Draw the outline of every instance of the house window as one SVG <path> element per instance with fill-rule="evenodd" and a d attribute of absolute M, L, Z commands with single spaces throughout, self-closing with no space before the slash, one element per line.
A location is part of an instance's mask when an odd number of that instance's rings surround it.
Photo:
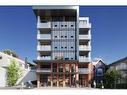
<path fill-rule="evenodd" d="M 63 36 L 60 37 L 63 38 Z"/>
<path fill-rule="evenodd" d="M 61 47 L 62 49 L 64 48 L 62 47 Z"/>
<path fill-rule="evenodd" d="M 72 58 L 71 58 L 72 60 L 74 59 Z"/>
<path fill-rule="evenodd" d="M 57 49 L 57 47 L 54 48 Z"/>
<path fill-rule="evenodd" d="M 67 27 L 67 25 L 64 26 Z"/>
<path fill-rule="evenodd" d="M 97 76 L 103 76 L 103 72 L 102 68 L 98 68 L 97 71 Z"/>
<path fill-rule="evenodd" d="M 0 56 L 0 59 L 2 59 L 2 56 Z"/>
<path fill-rule="evenodd" d="M 65 49 L 67 48 L 66 46 Z"/>
<path fill-rule="evenodd" d="M 63 25 L 60 26 L 63 27 Z"/>
<path fill-rule="evenodd" d="M 57 36 L 54 37 L 57 38 Z"/>
<path fill-rule="evenodd" d="M 54 26 L 57 27 L 57 25 Z"/>
<path fill-rule="evenodd" d="M 70 48 L 73 49 L 73 47 Z"/>
<path fill-rule="evenodd" d="M 55 60 L 57 59 L 56 57 Z"/>
<path fill-rule="evenodd" d="M 64 37 L 67 38 L 67 36 Z"/>

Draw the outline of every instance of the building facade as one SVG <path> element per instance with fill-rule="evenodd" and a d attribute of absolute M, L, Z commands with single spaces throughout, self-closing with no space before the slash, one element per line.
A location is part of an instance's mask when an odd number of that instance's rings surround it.
<path fill-rule="evenodd" d="M 0 87 L 3 87 L 8 86 L 7 83 L 7 67 L 11 64 L 12 60 L 14 60 L 20 68 L 22 72 L 22 77 L 18 79 L 17 83 L 16 84 L 16 85 L 20 85 L 23 81 L 23 83 L 30 81 L 36 81 L 37 80 L 36 77 L 35 69 L 34 71 L 30 69 L 32 68 L 29 67 L 29 63 L 28 65 L 25 61 L 18 58 L 16 58 L 10 55 L 6 54 L 2 52 L 0 52 Z"/>
<path fill-rule="evenodd" d="M 89 81 L 91 80 L 91 33 L 91 24 L 88 17 L 79 17 L 79 7 L 77 6 L 34 6 L 33 9 L 37 19 L 37 51 L 38 55 L 37 56 L 37 60 L 34 60 L 35 63 L 37 63 L 37 72 L 36 70 L 37 76 L 37 87 L 44 86 L 59 87 L 63 87 L 67 86 L 68 87 L 72 86 L 76 86 L 78 85 L 84 87 L 89 85 Z"/>
<path fill-rule="evenodd" d="M 120 59 L 110 64 L 109 65 L 109 70 L 116 70 L 120 73 L 121 77 L 118 79 L 117 80 L 117 84 L 127 84 L 127 57 Z"/>

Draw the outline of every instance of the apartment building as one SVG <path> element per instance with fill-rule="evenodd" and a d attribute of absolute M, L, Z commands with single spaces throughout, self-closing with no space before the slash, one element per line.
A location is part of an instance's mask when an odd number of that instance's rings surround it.
<path fill-rule="evenodd" d="M 79 86 L 84 87 L 89 85 L 89 81 L 91 80 L 91 33 L 91 24 L 88 17 L 79 17 L 79 6 L 34 6 L 33 9 L 37 19 L 37 59 L 33 61 L 37 64 L 37 72 L 36 70 L 37 76 L 37 86 L 39 87 L 43 86 L 60 87 L 64 87 Z"/>

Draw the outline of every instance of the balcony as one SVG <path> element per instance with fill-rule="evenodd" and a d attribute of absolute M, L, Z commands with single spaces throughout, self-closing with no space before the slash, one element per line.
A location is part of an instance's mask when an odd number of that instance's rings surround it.
<path fill-rule="evenodd" d="M 84 29 L 82 28 L 86 29 L 84 28 L 90 29 L 91 28 L 91 24 L 89 23 L 79 22 L 79 28 L 80 28 Z"/>
<path fill-rule="evenodd" d="M 79 56 L 79 62 L 90 62 L 91 61 L 89 57 L 81 56 Z"/>
<path fill-rule="evenodd" d="M 79 51 L 91 51 L 91 47 L 89 46 L 83 45 L 79 45 Z"/>
<path fill-rule="evenodd" d="M 51 35 L 49 34 L 38 34 L 37 37 L 38 40 L 51 40 Z"/>
<path fill-rule="evenodd" d="M 89 74 L 90 72 L 91 71 L 87 68 L 79 68 L 78 72 L 79 70 L 79 74 Z"/>
<path fill-rule="evenodd" d="M 38 45 L 37 48 L 38 51 L 51 51 L 51 46 L 49 45 Z"/>
<path fill-rule="evenodd" d="M 46 30 L 50 30 L 51 28 L 51 22 L 43 22 L 41 23 L 37 23 L 37 28 Z"/>
<path fill-rule="evenodd" d="M 39 68 L 41 69 L 37 69 L 36 72 L 39 73 L 50 73 L 51 71 L 51 69 L 47 68 Z"/>
<path fill-rule="evenodd" d="M 90 40 L 91 39 L 91 35 L 79 35 L 79 40 Z"/>
<path fill-rule="evenodd" d="M 38 60 L 51 60 L 51 56 L 41 56 L 43 57 L 38 56 L 37 59 Z"/>

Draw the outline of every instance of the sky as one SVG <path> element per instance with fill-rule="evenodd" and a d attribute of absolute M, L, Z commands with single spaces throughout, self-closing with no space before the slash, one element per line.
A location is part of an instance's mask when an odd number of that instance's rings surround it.
<path fill-rule="evenodd" d="M 92 44 L 91 42 L 92 48 L 92 54 L 91 52 L 92 59 L 100 58 L 104 60 L 107 64 L 109 64 L 121 58 L 123 58 L 127 56 L 127 42 L 126 44 L 127 38 L 127 7 L 122 6 L 112 6 L 114 7 L 108 6 L 80 6 L 80 16 L 86 16 L 90 18 L 90 22 L 92 25 L 91 33 L 92 35 Z M 23 59 L 27 57 L 28 61 L 32 62 L 37 56 L 37 51 L 36 49 L 37 45 L 37 41 L 36 37 L 37 33 L 36 24 L 36 18 L 34 14 L 31 6 L 10 6 L 6 7 L 2 6 L 0 8 L 0 51 L 7 49 L 10 49 L 16 52 Z"/>

